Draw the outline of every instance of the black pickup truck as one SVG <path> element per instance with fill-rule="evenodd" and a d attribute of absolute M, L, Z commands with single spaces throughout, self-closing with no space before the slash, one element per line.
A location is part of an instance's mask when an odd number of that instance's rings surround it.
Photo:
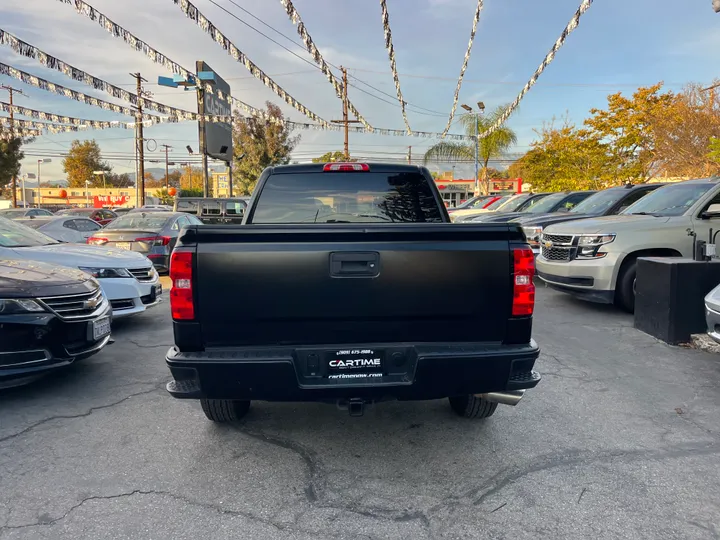
<path fill-rule="evenodd" d="M 263 171 L 241 226 L 190 226 L 182 231 L 171 260 L 171 299 L 175 344 L 165 357 L 174 379 L 166 386 L 173 397 L 199 399 L 208 419 L 219 422 L 237 420 L 248 411 L 251 400 L 280 401 L 326 401 L 347 408 L 351 415 L 362 415 L 366 404 L 389 399 L 406 400 L 449 399 L 452 410 L 463 417 L 491 417 L 499 403 L 515 405 L 541 378 L 533 368 L 540 351 L 531 336 L 534 301 L 534 257 L 519 226 L 511 223 L 452 225 L 430 174 L 424 167 L 384 164 L 335 163 L 279 166 Z M 451 300 L 461 296 L 469 301 L 459 304 Z"/>

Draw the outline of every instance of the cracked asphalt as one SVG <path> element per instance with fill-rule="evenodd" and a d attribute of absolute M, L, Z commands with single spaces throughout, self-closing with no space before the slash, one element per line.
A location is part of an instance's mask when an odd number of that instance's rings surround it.
<path fill-rule="evenodd" d="M 115 326 L 116 343 L 98 355 L 31 386 L 0 393 L 0 539 L 167 539 L 486 538 L 720 539 L 720 356 L 663 344 L 632 328 L 632 318 L 609 307 L 582 303 L 540 287 L 534 335 L 544 350 L 537 366 L 545 378 L 516 408 L 501 406 L 491 420 L 475 421 L 453 417 L 445 401 L 379 404 L 355 419 L 329 405 L 255 403 L 244 422 L 222 427 L 206 421 L 197 403 L 171 399 L 163 388 L 169 377 L 162 358 L 172 339 L 168 305 Z"/>

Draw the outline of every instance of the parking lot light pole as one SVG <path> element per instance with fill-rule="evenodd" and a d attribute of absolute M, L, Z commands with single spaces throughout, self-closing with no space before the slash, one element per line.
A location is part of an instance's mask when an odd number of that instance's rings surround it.
<path fill-rule="evenodd" d="M 89 189 L 89 180 L 87 180 L 85 181 L 86 191 L 86 208 L 89 208 L 89 196 L 90 198 Z"/>
<path fill-rule="evenodd" d="M 461 107 L 469 113 L 473 114 L 474 118 L 475 135 L 474 146 L 474 172 L 475 176 L 474 187 L 474 196 L 480 195 L 479 170 L 479 141 L 480 143 L 479 134 L 479 115 L 484 113 L 485 106 L 483 102 L 478 102 L 478 112 L 474 112 L 473 108 L 465 104 L 461 104 Z"/>
<path fill-rule="evenodd" d="M 96 176 L 102 176 L 103 182 L 103 186 L 105 190 L 106 188 L 106 182 L 105 175 L 105 171 L 93 171 L 93 173 L 92 174 Z"/>

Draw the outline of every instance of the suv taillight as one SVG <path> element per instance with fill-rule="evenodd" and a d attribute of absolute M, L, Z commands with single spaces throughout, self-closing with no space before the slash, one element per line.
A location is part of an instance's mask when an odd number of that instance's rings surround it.
<path fill-rule="evenodd" d="M 172 281 L 170 296 L 171 313 L 174 320 L 190 320 L 194 319 L 194 304 L 192 286 L 193 264 L 193 252 L 175 251 L 171 254 L 170 271 L 170 277 Z"/>
<path fill-rule="evenodd" d="M 364 163 L 351 163 L 337 162 L 335 163 L 326 163 L 323 168 L 323 172 L 351 172 L 355 171 L 360 172 L 369 172 L 369 165 Z"/>
<path fill-rule="evenodd" d="M 525 248 L 516 248 L 512 249 L 513 257 L 513 291 L 512 316 L 529 316 L 533 314 L 535 301 L 535 286 L 533 282 L 533 278 L 535 273 L 535 258 L 531 249 Z"/>

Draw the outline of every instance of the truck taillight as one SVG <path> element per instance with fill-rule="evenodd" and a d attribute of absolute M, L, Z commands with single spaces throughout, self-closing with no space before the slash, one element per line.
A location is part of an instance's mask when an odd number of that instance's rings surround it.
<path fill-rule="evenodd" d="M 513 256 L 513 291 L 512 316 L 528 316 L 533 314 L 535 301 L 535 286 L 533 282 L 533 278 L 535 273 L 535 258 L 531 249 L 525 248 L 516 248 L 512 250 Z"/>
<path fill-rule="evenodd" d="M 171 313 L 174 320 L 190 320 L 194 319 L 194 306 L 192 285 L 193 263 L 193 252 L 176 251 L 171 254 L 170 271 L 170 276 L 172 283 L 170 294 Z"/>
<path fill-rule="evenodd" d="M 360 172 L 369 172 L 369 165 L 364 163 L 343 163 L 337 162 L 335 163 L 326 163 L 323 168 L 323 172 L 351 172 L 355 171 Z"/>

